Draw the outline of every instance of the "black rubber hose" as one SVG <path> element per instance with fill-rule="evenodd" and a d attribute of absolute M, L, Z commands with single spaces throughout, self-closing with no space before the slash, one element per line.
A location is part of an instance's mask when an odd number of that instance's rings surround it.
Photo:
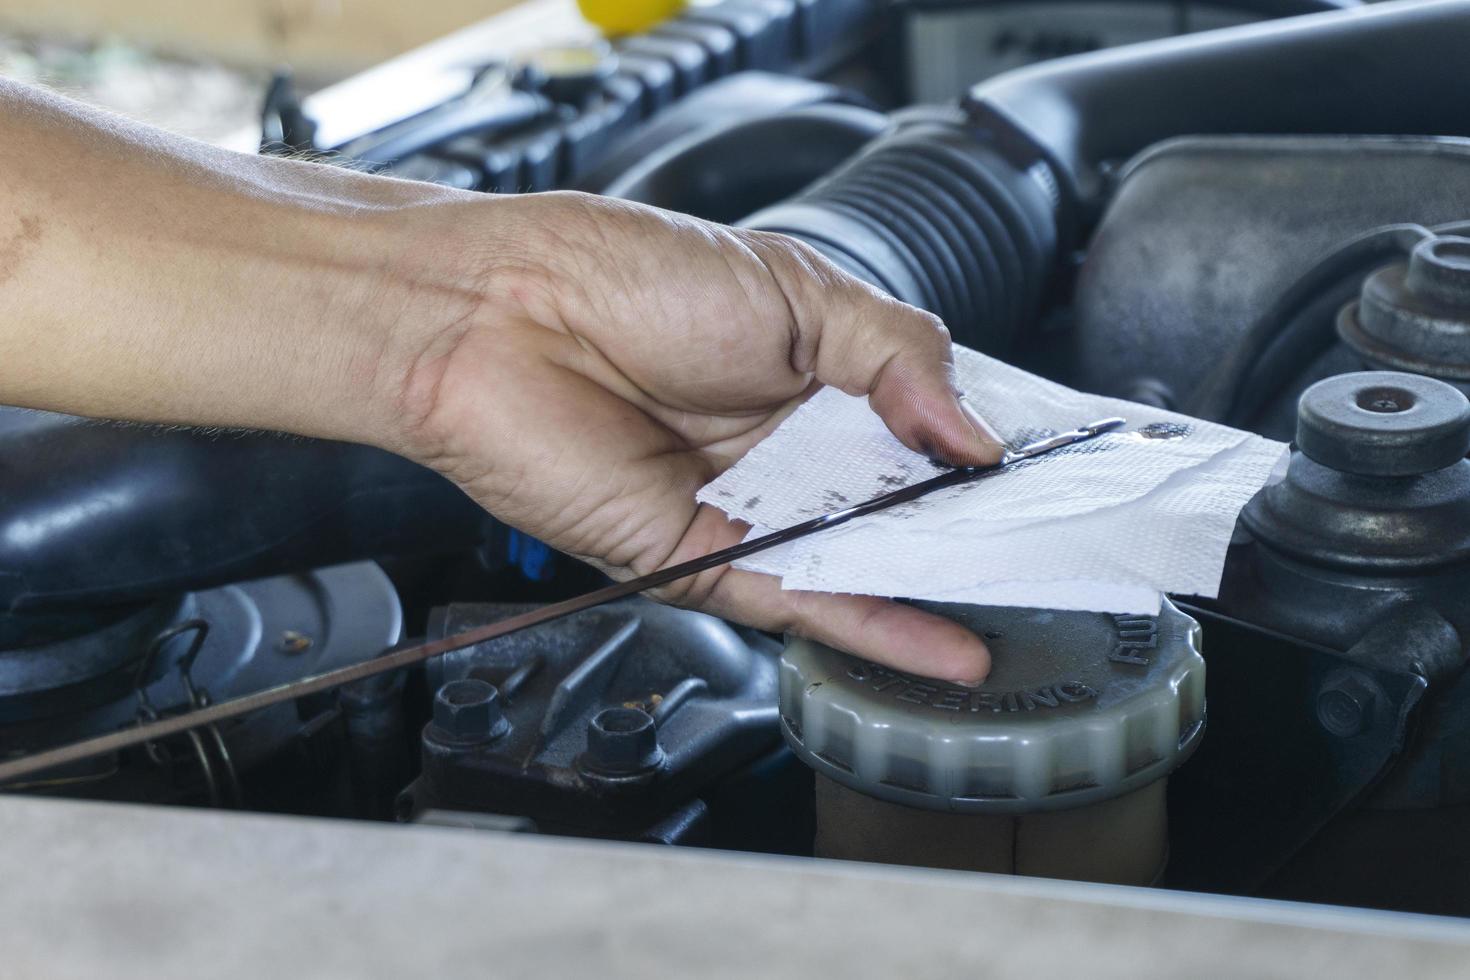
<path fill-rule="evenodd" d="M 1215 5 L 1245 13 L 1258 15 L 1264 18 L 1282 18 L 1355 8 L 1363 5 L 1363 0 L 1223 0 Z"/>
<path fill-rule="evenodd" d="M 1056 255 L 1056 194 L 1045 170 L 1008 157 L 990 141 L 978 137 L 957 109 L 922 109 L 896 116 L 894 128 L 837 170 L 793 198 L 747 217 L 741 225 L 793 235 L 811 244 L 843 268 L 903 300 L 940 315 L 960 344 L 994 352 L 1007 351 L 1021 327 L 1036 314 L 1045 280 Z"/>
<path fill-rule="evenodd" d="M 975 126 L 1024 138 L 1053 164 L 1067 200 L 1080 206 L 1069 230 L 1083 231 L 1103 201 L 1106 168 L 1166 138 L 1188 134 L 1374 134 L 1463 135 L 1470 131 L 1470 87 L 1463 83 L 1466 43 L 1470 35 L 1470 5 L 1463 0 L 1399 0 L 1392 2 L 1143 43 L 1049 62 L 1003 74 L 978 84 L 964 102 Z"/>
<path fill-rule="evenodd" d="M 834 169 L 888 127 L 888 117 L 873 109 L 838 103 L 822 103 L 741 121 L 713 132 L 692 132 L 657 150 L 600 189 L 601 193 L 723 222 L 734 221 L 753 210 L 790 196 Z"/>
<path fill-rule="evenodd" d="M 200 431 L 100 424 L 48 413 L 0 407 L 0 649 L 39 642 L 97 625 L 65 612 L 78 609 L 120 609 L 158 597 L 306 568 L 377 557 L 467 550 L 486 538 L 495 526 L 483 509 L 442 476 L 400 457 L 364 446 L 253 433 L 221 435 Z"/>

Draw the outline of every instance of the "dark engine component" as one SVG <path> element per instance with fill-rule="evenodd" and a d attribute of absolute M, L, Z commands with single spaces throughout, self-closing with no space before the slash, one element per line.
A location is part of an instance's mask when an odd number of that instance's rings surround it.
<path fill-rule="evenodd" d="M 1082 243 L 1110 189 L 1110 169 L 1157 141 L 1189 133 L 1461 133 L 1466 129 L 1467 107 L 1446 96 L 1440 65 L 1453 61 L 1463 9 L 1453 3 L 1430 3 L 1345 17 L 1305 18 L 1283 26 L 1241 28 L 1104 52 L 1014 72 L 978 86 L 967 97 L 963 114 L 924 109 L 832 175 L 788 202 L 763 210 L 743 223 L 807 239 L 849 271 L 945 318 L 959 342 L 991 351 L 1009 350 L 1018 323 L 1030 321 L 1050 289 L 1053 257 Z M 1193 363 L 1209 363 L 1191 350 Z"/>
<path fill-rule="evenodd" d="M 782 850 L 801 840 L 800 821 L 775 812 L 751 818 L 744 803 L 738 820 L 721 809 L 721 785 L 778 749 L 775 642 L 757 634 L 740 633 L 713 617 L 632 600 L 585 612 L 540 629 L 449 654 L 429 668 L 430 689 L 435 691 L 432 715 L 422 734 L 423 773 L 399 801 L 401 818 L 426 810 L 453 809 L 532 817 L 541 831 L 685 843 L 705 843 Z M 453 605 L 436 612 L 431 633 L 442 636 L 511 616 L 525 607 L 509 605 Z"/>
<path fill-rule="evenodd" d="M 745 71 L 809 74 L 837 65 L 870 40 L 881 25 L 880 8 L 869 0 L 729 0 L 715 5 L 696 6 L 644 34 L 619 39 L 606 54 L 608 72 L 589 72 L 584 85 L 561 86 L 532 65 L 530 71 L 500 61 L 485 66 L 463 96 L 333 147 L 267 143 L 266 151 L 327 151 L 338 157 L 389 165 L 393 173 L 476 189 L 503 191 L 547 190 L 587 179 L 617 145 L 671 103 L 729 75 Z M 277 93 L 266 108 L 266 137 L 276 139 L 289 132 L 300 138 L 314 131 L 297 106 Z"/>
<path fill-rule="evenodd" d="M 1100 52 L 1011 72 L 975 87 L 965 101 L 977 125 L 1011 128 L 1033 142 L 1052 161 L 1069 204 L 1079 209 L 1083 228 L 1108 189 L 1107 171 L 1151 145 L 1179 135 L 1241 134 L 1465 134 L 1467 113 L 1465 97 L 1444 77 L 1443 66 L 1459 62 L 1464 28 L 1464 7 L 1455 0 L 1434 0 L 1420 4 L 1394 4 L 1344 15 L 1330 14 L 1248 26 Z"/>
<path fill-rule="evenodd" d="M 1360 300 L 1346 305 L 1337 319 L 1338 330 L 1345 343 L 1371 365 L 1439 377 L 1465 388 L 1470 382 L 1470 237 L 1429 235 L 1416 243 L 1405 261 L 1397 261 L 1378 270 L 1364 280 Z"/>
<path fill-rule="evenodd" d="M 366 447 L 255 433 L 224 434 L 102 424 L 45 413 L 0 408 L 0 650 L 89 632 L 135 611 L 139 604 L 193 590 L 301 568 L 369 557 L 459 549 L 484 538 L 493 526 L 483 511 L 443 477 L 391 454 Z"/>
<path fill-rule="evenodd" d="M 89 635 L 0 652 L 0 756 L 19 755 L 280 684 L 301 675 L 343 666 L 371 657 L 398 640 L 402 625 L 397 594 L 382 570 L 370 563 L 359 563 L 191 593 L 143 609 Z M 340 766 L 369 716 L 348 691 L 341 710 L 334 698 L 311 698 L 266 710 L 132 753 L 92 760 L 43 783 L 6 789 L 58 790 L 103 798 L 264 805 L 270 798 L 291 809 L 324 808 L 345 772 Z M 274 766 L 271 778 L 252 782 L 253 773 Z M 400 710 L 396 703 L 377 707 L 389 716 Z M 294 795 L 280 798 L 284 783 Z M 358 724 L 342 725 L 344 713 Z"/>
<path fill-rule="evenodd" d="M 729 223 L 765 205 L 790 195 L 828 173 L 889 126 L 887 115 L 855 102 L 855 95 L 831 85 L 759 72 L 742 72 L 705 87 L 655 118 L 622 144 L 581 185 L 584 189 Z"/>
<path fill-rule="evenodd" d="M 927 0 L 900 0 L 907 99 L 916 102 L 944 102 L 980 80 L 1041 61 L 1179 35 L 1236 26 L 1261 20 L 1358 7 L 1360 0 L 1129 0 L 1117 3 L 1073 2 L 1034 2 Z"/>
<path fill-rule="evenodd" d="M 1333 649 L 1343 649 L 1414 605 L 1433 611 L 1442 624 L 1435 642 L 1450 641 L 1445 649 L 1399 650 L 1393 661 L 1431 680 L 1453 672 L 1461 663 L 1459 634 L 1470 632 L 1470 612 L 1462 602 L 1470 578 L 1470 426 L 1470 403 L 1456 388 L 1432 379 L 1389 371 L 1342 375 L 1316 384 L 1302 397 L 1295 451 L 1285 479 L 1265 489 L 1248 505 L 1240 520 L 1252 543 L 1236 545 L 1219 602 L 1220 607 L 1248 614 L 1254 624 Z"/>
<path fill-rule="evenodd" d="M 1078 278 L 1073 329 L 1050 350 L 1051 369 L 1085 389 L 1152 401 L 1289 440 L 1295 428 L 1295 400 L 1311 380 L 1364 366 L 1363 359 L 1343 350 L 1323 361 L 1338 346 L 1334 322 L 1341 307 L 1358 294 L 1365 275 L 1405 254 L 1433 226 L 1470 215 L 1470 141 L 1456 139 L 1305 137 L 1204 137 L 1172 140 L 1149 150 L 1128 165 L 1092 241 Z"/>
<path fill-rule="evenodd" d="M 1464 911 L 1470 898 L 1458 869 L 1469 859 L 1454 821 L 1470 802 L 1470 753 L 1464 635 L 1470 624 L 1464 598 L 1470 585 L 1466 529 L 1470 524 L 1470 401 L 1444 382 L 1408 374 L 1376 372 L 1344 375 L 1318 383 L 1302 396 L 1297 441 L 1285 480 L 1264 490 L 1245 508 L 1219 596 L 1198 610 L 1209 640 L 1229 653 L 1210 660 L 1212 735 L 1194 765 L 1173 782 L 1177 803 L 1197 819 L 1175 838 L 1175 875 L 1181 885 L 1253 890 L 1265 886 L 1288 896 L 1332 895 L 1334 900 L 1433 911 Z M 1345 858 L 1362 840 L 1364 826 L 1373 826 L 1376 853 L 1394 857 L 1366 863 Z"/>

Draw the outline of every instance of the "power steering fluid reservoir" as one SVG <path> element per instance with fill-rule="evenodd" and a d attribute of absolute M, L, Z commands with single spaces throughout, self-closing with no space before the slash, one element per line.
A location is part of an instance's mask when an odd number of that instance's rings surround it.
<path fill-rule="evenodd" d="M 1134 884 L 1155 882 L 1167 861 L 1165 777 L 1195 750 L 1205 725 L 1204 672 L 1198 624 L 1165 600 L 1157 617 L 921 603 L 984 636 L 994 658 L 991 676 L 977 689 L 902 674 L 799 638 L 790 639 L 781 661 L 780 704 L 783 734 L 794 751 L 816 771 L 816 853 L 823 857 Z"/>

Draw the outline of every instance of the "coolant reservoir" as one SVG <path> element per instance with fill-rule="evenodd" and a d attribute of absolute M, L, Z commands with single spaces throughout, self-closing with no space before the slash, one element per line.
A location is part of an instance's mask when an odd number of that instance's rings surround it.
<path fill-rule="evenodd" d="M 1167 859 L 1164 778 L 1195 750 L 1205 725 L 1204 672 L 1198 624 L 1165 600 L 1157 617 L 952 605 L 927 605 L 984 636 L 994 656 L 992 674 L 982 687 L 972 689 L 902 674 L 799 638 L 789 641 L 781 662 L 780 701 L 783 733 L 794 751 L 816 771 L 816 853 L 824 857 L 1145 885 L 1159 878 Z"/>

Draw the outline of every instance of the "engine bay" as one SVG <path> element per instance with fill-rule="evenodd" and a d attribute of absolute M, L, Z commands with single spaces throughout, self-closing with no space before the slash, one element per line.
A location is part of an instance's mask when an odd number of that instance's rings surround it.
<path fill-rule="evenodd" d="M 1470 917 L 1470 681 L 1464 671 L 1470 616 L 1470 110 L 1457 82 L 1470 22 L 1463 0 L 1218 0 L 1214 3 L 877 3 L 872 0 L 719 0 L 608 43 L 559 3 L 536 2 L 304 101 L 280 75 L 267 92 L 260 149 L 495 195 L 578 189 L 801 239 L 856 277 L 943 318 L 956 342 L 1083 391 L 1138 401 L 1294 443 L 1288 469 L 1241 513 L 1218 598 L 1171 597 L 1156 617 L 964 606 L 945 611 L 991 642 L 998 670 L 976 691 L 910 677 L 812 645 L 637 598 L 3 788 L 9 793 L 333 817 L 1095 881 Z M 375 657 L 399 642 L 444 638 L 597 588 L 606 578 L 491 517 L 440 475 L 374 448 L 277 436 L 118 426 L 0 407 L 0 761 L 191 710 Z"/>

